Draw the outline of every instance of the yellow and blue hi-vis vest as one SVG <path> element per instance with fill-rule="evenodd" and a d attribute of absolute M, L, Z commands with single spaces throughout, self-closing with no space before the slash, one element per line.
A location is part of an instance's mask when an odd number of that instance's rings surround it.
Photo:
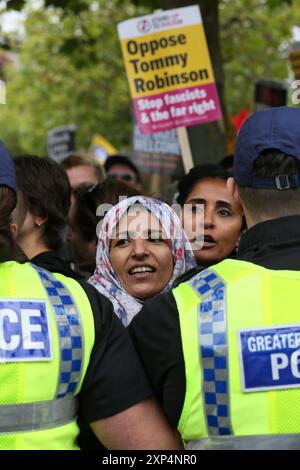
<path fill-rule="evenodd" d="M 300 449 L 300 271 L 269 270 L 248 262 L 233 260 L 225 260 L 212 268 L 206 269 L 173 290 L 179 314 L 186 378 L 186 393 L 178 428 L 189 449 Z"/>
<path fill-rule="evenodd" d="M 0 450 L 25 449 L 57 449 L 68 450 L 77 449 L 76 439 L 79 431 L 76 422 L 77 407 L 75 398 L 81 387 L 86 371 L 94 342 L 94 320 L 89 301 L 83 289 L 76 281 L 59 274 L 54 275 L 29 263 L 21 264 L 14 262 L 0 263 Z"/>

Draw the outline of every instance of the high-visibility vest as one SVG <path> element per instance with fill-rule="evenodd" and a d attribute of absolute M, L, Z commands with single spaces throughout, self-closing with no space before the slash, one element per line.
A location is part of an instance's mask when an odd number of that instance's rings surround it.
<path fill-rule="evenodd" d="M 77 402 L 76 397 L 81 387 L 89 361 L 94 342 L 94 320 L 89 300 L 81 286 L 74 280 L 59 274 L 54 275 L 42 269 L 28 263 L 5 262 L 0 264 L 0 449 L 6 450 L 21 449 L 58 449 L 67 450 L 78 449 L 76 441 L 79 431 L 76 421 Z"/>
<path fill-rule="evenodd" d="M 173 290 L 179 314 L 186 379 L 186 394 L 178 428 L 188 448 L 219 449 L 300 448 L 300 271 L 269 270 L 251 263 L 229 259 L 203 271 Z"/>

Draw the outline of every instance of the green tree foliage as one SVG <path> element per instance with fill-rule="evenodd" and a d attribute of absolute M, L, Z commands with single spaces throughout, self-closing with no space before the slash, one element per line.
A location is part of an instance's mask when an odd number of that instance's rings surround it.
<path fill-rule="evenodd" d="M 22 151 L 46 154 L 46 134 L 49 129 L 64 124 L 73 123 L 78 125 L 77 148 L 87 148 L 94 133 L 101 133 L 118 148 L 127 148 L 130 144 L 131 120 L 131 109 L 129 91 L 116 29 L 117 23 L 132 16 L 143 14 L 146 9 L 134 6 L 128 1 L 123 1 L 121 10 L 118 0 L 104 1 L 96 1 L 85 0 L 86 8 L 75 15 L 60 8 L 41 8 L 29 11 L 25 24 L 26 36 L 17 49 L 17 66 L 10 66 L 7 72 L 7 104 L 0 107 L 0 122 L 1 136 L 13 151 Z"/>
<path fill-rule="evenodd" d="M 263 78 L 282 80 L 287 79 L 289 63 L 287 50 L 292 36 L 292 27 L 299 24 L 300 17 L 299 2 L 295 2 L 271 0 L 240 0 L 232 2 L 231 0 L 220 0 L 221 38 L 223 60 L 225 75 L 226 101 L 230 114 L 238 112 L 241 108 L 248 106 L 251 110 L 253 106 L 254 84 L 256 79 Z"/>

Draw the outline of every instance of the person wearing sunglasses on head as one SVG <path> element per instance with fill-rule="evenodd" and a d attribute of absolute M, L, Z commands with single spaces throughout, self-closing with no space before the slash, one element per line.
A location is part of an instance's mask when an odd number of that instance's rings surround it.
<path fill-rule="evenodd" d="M 116 154 L 118 155 L 109 156 L 106 160 L 104 164 L 104 168 L 106 173 L 107 178 L 121 181 L 134 188 L 141 191 L 141 177 L 140 173 L 138 169 L 132 161 L 126 155 Z"/>

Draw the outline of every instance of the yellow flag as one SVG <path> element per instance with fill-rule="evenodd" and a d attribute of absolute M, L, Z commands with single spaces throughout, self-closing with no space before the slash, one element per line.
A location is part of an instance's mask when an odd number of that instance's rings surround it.
<path fill-rule="evenodd" d="M 117 149 L 106 139 L 102 136 L 100 134 L 96 134 L 93 138 L 90 147 L 89 152 L 93 155 L 102 163 L 105 161 L 108 155 L 112 155 L 116 153 L 117 153 Z"/>

